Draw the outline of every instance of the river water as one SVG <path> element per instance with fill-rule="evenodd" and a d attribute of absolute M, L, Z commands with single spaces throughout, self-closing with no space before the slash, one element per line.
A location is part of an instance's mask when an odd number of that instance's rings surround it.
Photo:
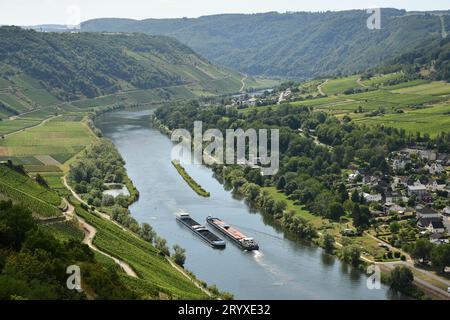
<path fill-rule="evenodd" d="M 199 196 L 184 182 L 170 162 L 171 149 L 173 145 L 170 139 L 151 126 L 149 119 L 150 110 L 144 111 L 118 111 L 104 114 L 97 119 L 96 123 L 106 137 L 112 140 L 126 161 L 126 169 L 140 193 L 140 199 L 130 209 L 132 214 L 140 223 L 146 222 L 152 225 L 157 233 L 168 241 L 169 245 L 178 244 L 186 249 L 187 257 L 185 267 L 209 284 L 216 284 L 220 290 L 231 292 L 238 299 L 395 299 L 400 298 L 383 285 L 380 290 L 369 290 L 366 284 L 367 278 L 364 274 L 313 245 L 297 240 L 292 240 L 271 223 L 270 219 L 250 209 L 242 200 L 238 199 L 213 177 L 212 171 L 204 166 L 194 165 L 185 165 L 186 170 L 204 189 L 210 192 L 211 197 L 205 198 Z M 225 250 L 214 250 L 174 219 L 180 209 L 189 212 L 194 219 L 202 223 L 208 215 L 217 216 L 234 226 L 248 236 L 255 238 L 260 246 L 260 251 L 244 252 L 229 241 Z"/>

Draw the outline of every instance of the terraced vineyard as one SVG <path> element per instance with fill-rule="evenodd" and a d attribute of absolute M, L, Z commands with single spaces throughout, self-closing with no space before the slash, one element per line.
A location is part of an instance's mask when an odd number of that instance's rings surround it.
<path fill-rule="evenodd" d="M 77 206 L 77 214 L 84 218 L 88 223 L 96 228 L 98 232 L 94 240 L 94 244 L 101 250 L 130 264 L 137 273 L 140 279 L 133 279 L 126 277 L 127 284 L 137 290 L 157 295 L 164 294 L 168 297 L 174 298 L 195 299 L 206 299 L 205 294 L 199 289 L 188 279 L 172 267 L 164 257 L 160 255 L 156 249 L 147 242 L 135 236 L 109 221 L 104 220 L 89 213 Z"/>
<path fill-rule="evenodd" d="M 61 215 L 61 211 L 58 208 L 62 203 L 60 198 L 57 193 L 38 184 L 30 178 L 11 169 L 4 165 L 0 165 L 0 192 L 13 200 L 21 203 L 38 215 L 44 217 L 57 216 Z"/>

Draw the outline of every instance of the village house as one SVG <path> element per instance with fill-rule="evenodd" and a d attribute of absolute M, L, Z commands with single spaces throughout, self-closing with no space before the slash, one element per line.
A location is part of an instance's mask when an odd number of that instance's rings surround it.
<path fill-rule="evenodd" d="M 434 180 L 431 183 L 427 184 L 427 189 L 430 191 L 434 192 L 438 190 L 445 190 L 446 186 L 446 184 L 440 181 Z"/>
<path fill-rule="evenodd" d="M 443 215 L 450 216 L 450 207 L 445 207 L 443 210 Z"/>
<path fill-rule="evenodd" d="M 432 165 L 428 165 L 428 164 L 424 166 L 424 170 L 428 171 L 429 173 L 433 175 L 437 174 L 441 174 L 444 170 L 443 166 L 439 164 L 435 163 L 430 164 Z"/>
<path fill-rule="evenodd" d="M 417 227 L 422 229 L 426 229 L 426 231 L 429 227 L 431 222 L 441 222 L 441 218 L 433 217 L 422 217 L 417 220 Z"/>
<path fill-rule="evenodd" d="M 363 197 L 367 203 L 372 202 L 378 202 L 382 200 L 382 195 L 380 194 L 373 194 L 363 193 Z"/>
<path fill-rule="evenodd" d="M 396 203 L 400 201 L 403 201 L 403 198 L 399 192 L 393 191 L 388 191 L 385 196 L 385 203 L 388 204 L 392 204 Z"/>
<path fill-rule="evenodd" d="M 421 199 L 428 193 L 427 187 L 425 185 L 421 185 L 423 184 L 417 185 L 415 185 L 417 184 L 406 187 L 408 188 L 408 196 L 410 196 L 410 197 L 414 195 L 418 198 Z"/>
<path fill-rule="evenodd" d="M 425 207 L 424 208 L 418 209 L 416 211 L 416 217 L 419 218 L 441 218 L 441 216 L 438 212 L 431 208 Z"/>
<path fill-rule="evenodd" d="M 427 228 L 427 230 L 431 232 L 432 233 L 444 233 L 446 229 L 442 221 L 440 220 L 431 220 Z"/>
<path fill-rule="evenodd" d="M 405 213 L 406 212 L 406 208 L 396 204 L 386 204 L 385 203 L 384 208 L 387 213 L 401 214 L 401 215 Z"/>
<path fill-rule="evenodd" d="M 440 233 L 432 233 L 429 239 L 431 243 L 439 245 L 440 244 L 449 243 L 449 239 L 447 237 Z"/>
<path fill-rule="evenodd" d="M 353 172 L 354 173 L 349 174 L 348 179 L 350 182 L 355 182 L 358 177 L 360 176 L 360 172 L 357 170 Z"/>

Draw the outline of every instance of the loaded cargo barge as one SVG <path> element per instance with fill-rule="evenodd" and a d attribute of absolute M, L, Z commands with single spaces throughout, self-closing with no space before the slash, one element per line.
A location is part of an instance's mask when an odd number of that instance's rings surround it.
<path fill-rule="evenodd" d="M 220 219 L 208 216 L 206 220 L 207 223 L 214 228 L 226 236 L 242 249 L 248 251 L 255 250 L 259 250 L 259 246 L 254 239 L 246 236 L 236 229 L 232 227 L 225 222 Z"/>
<path fill-rule="evenodd" d="M 210 231 L 205 227 L 201 225 L 190 217 L 189 213 L 178 213 L 176 219 L 181 223 L 187 227 L 193 232 L 214 248 L 225 248 L 226 244 L 224 240 L 221 239 Z"/>

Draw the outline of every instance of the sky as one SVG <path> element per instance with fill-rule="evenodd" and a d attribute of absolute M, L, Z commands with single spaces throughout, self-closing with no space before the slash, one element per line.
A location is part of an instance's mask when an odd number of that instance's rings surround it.
<path fill-rule="evenodd" d="M 161 18 L 197 17 L 205 15 L 224 13 L 252 13 L 274 11 L 282 12 L 291 11 L 316 11 L 356 9 L 362 9 L 378 7 L 390 7 L 409 10 L 435 10 L 450 9 L 450 0 L 434 0 L 430 1 L 418 0 L 316 0 L 309 1 L 295 0 L 119 0 L 0 0 L 0 25 L 26 25 L 49 24 L 64 24 L 75 25 L 83 21 L 94 18 L 109 17 L 131 18 L 136 19 Z"/>

